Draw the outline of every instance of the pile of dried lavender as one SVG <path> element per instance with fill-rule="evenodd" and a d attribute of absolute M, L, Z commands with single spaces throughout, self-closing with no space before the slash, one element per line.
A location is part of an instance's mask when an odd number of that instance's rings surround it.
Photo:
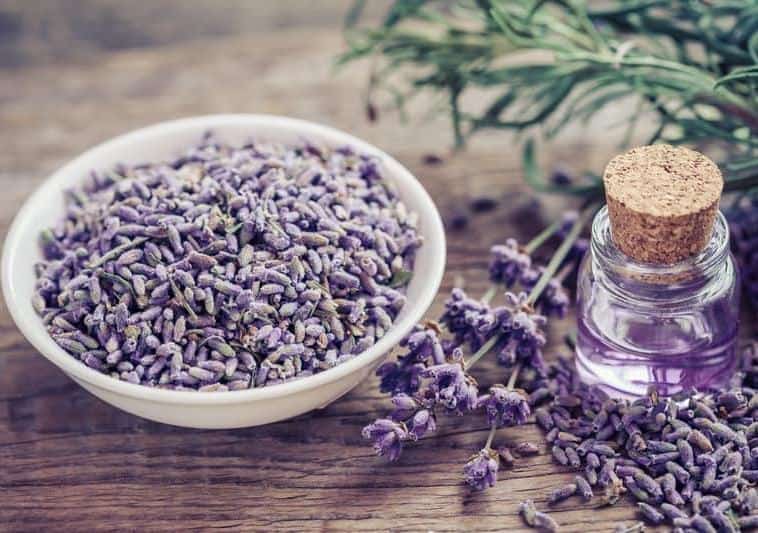
<path fill-rule="evenodd" d="M 533 404 L 548 400 L 545 406 L 535 408 L 535 418 L 545 432 L 555 462 L 582 470 L 573 483 L 557 488 L 547 496 L 552 504 L 577 494 L 587 501 L 593 498 L 593 487 L 601 490 L 600 504 L 614 504 L 625 492 L 637 501 L 639 512 L 645 521 L 654 525 L 666 523 L 679 531 L 728 532 L 758 527 L 758 490 L 754 487 L 758 477 L 758 394 L 754 388 L 758 377 L 755 359 L 751 348 L 746 354 L 743 371 L 736 375 L 729 389 L 708 394 L 687 393 L 673 398 L 659 398 L 653 390 L 647 397 L 631 402 L 609 398 L 601 389 L 584 385 L 579 380 L 572 361 L 562 358 L 550 367 L 547 378 L 527 384 Z"/>
<path fill-rule="evenodd" d="M 170 389 L 231 390 L 259 387 L 309 375 L 331 367 L 368 348 L 386 333 L 405 301 L 402 289 L 408 282 L 420 236 L 416 233 L 416 219 L 382 178 L 378 160 L 345 147 L 332 151 L 309 144 L 295 147 L 256 142 L 237 147 L 222 144 L 209 137 L 175 161 L 118 167 L 108 173 L 93 172 L 83 187 L 68 192 L 65 219 L 41 236 L 45 261 L 38 264 L 34 303 L 54 341 L 89 367 L 127 382 Z"/>

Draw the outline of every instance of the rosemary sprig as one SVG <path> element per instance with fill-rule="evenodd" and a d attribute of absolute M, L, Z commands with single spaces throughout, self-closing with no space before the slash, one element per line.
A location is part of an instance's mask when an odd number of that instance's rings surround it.
<path fill-rule="evenodd" d="M 645 0 L 617 1 L 600 9 L 591 9 L 588 2 L 559 0 L 396 0 L 379 28 L 358 28 L 359 11 L 353 10 L 347 32 L 349 48 L 339 59 L 339 64 L 371 56 L 377 66 L 370 79 L 369 95 L 391 86 L 395 105 L 402 106 L 406 99 L 424 91 L 446 93 L 456 144 L 461 146 L 471 135 L 483 129 L 526 130 L 540 124 L 551 138 L 561 132 L 567 125 L 592 120 L 610 103 L 632 96 L 638 100 L 636 112 L 625 120 L 630 132 L 639 116 L 649 117 L 655 131 L 649 142 L 694 143 L 717 141 L 738 164 L 724 167 L 730 190 L 752 186 L 758 174 L 758 0 L 711 2 L 704 0 Z M 538 190 L 584 196 L 597 194 L 600 185 L 560 189 L 532 179 L 529 183 Z M 481 109 L 468 109 L 462 101 L 468 90 L 493 92 L 490 102 Z M 398 78 L 412 79 L 408 91 L 398 90 Z M 526 52 L 536 52 L 537 59 L 515 62 Z"/>

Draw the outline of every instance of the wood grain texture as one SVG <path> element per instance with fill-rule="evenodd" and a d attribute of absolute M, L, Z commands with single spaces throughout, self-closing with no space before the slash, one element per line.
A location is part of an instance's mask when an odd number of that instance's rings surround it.
<path fill-rule="evenodd" d="M 386 466 L 360 438 L 360 427 L 389 408 L 372 378 L 326 409 L 285 422 L 231 432 L 186 430 L 149 422 L 116 410 L 86 393 L 32 349 L 14 326 L 3 303 L 0 318 L 0 531 L 199 530 L 503 531 L 524 529 L 517 515 L 517 502 L 530 497 L 544 508 L 547 489 L 572 477 L 567 469 L 554 466 L 545 451 L 502 471 L 497 487 L 482 494 L 471 493 L 462 483 L 461 464 L 484 443 L 484 421 L 444 419 L 437 435 L 409 448 L 397 464 Z M 445 295 L 457 278 L 464 277 L 472 293 L 485 292 L 487 248 L 511 235 L 527 239 L 564 205 L 562 200 L 543 199 L 535 216 L 535 202 L 521 183 L 517 145 L 508 134 L 485 135 L 465 152 L 449 157 L 450 129 L 444 118 L 404 125 L 390 115 L 371 125 L 363 114 L 365 67 L 356 67 L 334 74 L 331 58 L 343 45 L 338 22 L 346 2 L 324 2 L 309 8 L 305 2 L 286 2 L 269 24 L 258 24 L 256 32 L 229 32 L 199 40 L 149 41 L 140 48 L 117 50 L 94 46 L 66 61 L 28 61 L 0 72 L 0 229 L 3 236 L 22 200 L 53 170 L 88 147 L 121 132 L 169 118 L 216 112 L 260 112 L 286 114 L 330 124 L 358 135 L 392 153 L 414 171 L 447 217 L 484 193 L 500 200 L 496 209 L 473 217 L 465 231 L 450 231 L 445 286 L 428 316 L 438 315 Z M 573 499 L 556 507 L 553 515 L 566 531 L 610 531 L 616 522 L 632 522 L 635 510 L 629 502 L 601 510 Z M 545 154 L 555 162 L 566 162 L 577 168 L 598 168 L 614 150 L 613 139 L 601 131 L 583 130 Z M 542 441 L 540 432 L 533 424 L 499 432 L 497 442 Z M 478 373 L 484 383 L 503 380 L 496 367 L 484 364 Z M 553 324 L 551 334 L 554 351 L 571 321 Z M 443 155 L 445 164 L 427 167 L 420 161 L 427 152 Z M 308 27 L 308 10 L 320 9 L 319 23 Z M 433 102 L 422 99 L 416 105 L 421 115 Z M 35 49 L 24 36 L 24 55 Z M 196 10 L 190 19 L 177 22 L 198 22 Z M 270 3 L 254 2 L 263 11 Z"/>

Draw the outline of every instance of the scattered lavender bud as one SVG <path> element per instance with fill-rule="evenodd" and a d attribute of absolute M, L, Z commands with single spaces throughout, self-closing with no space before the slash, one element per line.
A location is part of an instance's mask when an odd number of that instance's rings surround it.
<path fill-rule="evenodd" d="M 549 533 L 555 533 L 559 531 L 559 526 L 557 522 L 551 517 L 547 514 L 543 512 L 537 511 L 534 517 L 534 523 L 535 527 L 539 528 Z"/>
<path fill-rule="evenodd" d="M 674 476 L 680 483 L 684 484 L 688 482 L 690 478 L 690 474 L 680 465 L 672 461 L 667 461 L 665 465 L 666 470 Z"/>
<path fill-rule="evenodd" d="M 662 524 L 666 517 L 659 511 L 655 508 L 648 504 L 643 502 L 638 502 L 637 505 L 640 512 L 645 519 L 646 520 L 654 525 Z"/>
<path fill-rule="evenodd" d="M 580 475 L 578 475 L 573 479 L 579 493 L 584 501 L 588 501 L 592 499 L 593 495 L 592 489 L 589 483 L 585 478 Z"/>
<path fill-rule="evenodd" d="M 510 449 L 506 447 L 502 447 L 498 449 L 498 454 L 501 461 L 504 465 L 510 467 L 514 465 L 516 461 Z"/>
<path fill-rule="evenodd" d="M 551 453 L 554 459 L 561 465 L 566 466 L 569 464 L 569 460 L 564 450 L 556 445 L 552 447 Z"/>
<path fill-rule="evenodd" d="M 517 454 L 522 455 L 537 455 L 539 452 L 539 447 L 531 442 L 522 442 L 517 444 L 514 450 Z"/>
<path fill-rule="evenodd" d="M 531 527 L 536 526 L 535 521 L 537 510 L 532 500 L 522 501 L 519 505 L 519 512 L 523 519 L 526 524 Z"/>
<path fill-rule="evenodd" d="M 714 448 L 710 440 L 699 430 L 693 430 L 688 436 L 688 442 L 696 446 L 701 450 L 705 452 L 712 452 Z"/>
<path fill-rule="evenodd" d="M 666 517 L 672 521 L 676 518 L 687 518 L 688 515 L 676 505 L 669 503 L 665 502 L 661 504 L 661 510 Z"/>
<path fill-rule="evenodd" d="M 684 440 L 680 439 L 677 443 L 678 452 L 681 459 L 684 467 L 688 469 L 694 465 L 694 453 L 692 448 L 688 442 Z"/>
<path fill-rule="evenodd" d="M 489 195 L 484 196 L 478 196 L 471 200 L 470 204 L 471 210 L 477 213 L 481 213 L 486 212 L 492 210 L 496 207 L 498 203 L 496 199 Z"/>
<path fill-rule="evenodd" d="M 581 460 L 578 455 L 574 448 L 568 447 L 564 450 L 570 466 L 574 468 L 579 468 L 581 465 Z"/>
<path fill-rule="evenodd" d="M 551 505 L 559 502 L 572 496 L 577 492 L 577 485 L 574 483 L 570 483 L 554 489 L 549 493 L 548 497 L 548 501 Z"/>
<path fill-rule="evenodd" d="M 631 477 L 624 477 L 624 485 L 629 493 L 637 500 L 640 502 L 646 502 L 650 500 L 650 498 L 647 492 L 637 484 L 637 482 Z"/>
<path fill-rule="evenodd" d="M 700 533 L 717 533 L 716 529 L 714 528 L 706 518 L 700 515 L 696 515 L 691 518 L 690 526 Z"/>

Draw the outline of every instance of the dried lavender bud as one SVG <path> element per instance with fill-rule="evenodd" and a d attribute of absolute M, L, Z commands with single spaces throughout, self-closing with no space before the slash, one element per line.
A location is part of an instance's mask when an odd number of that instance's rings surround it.
<path fill-rule="evenodd" d="M 679 455 L 684 466 L 684 467 L 688 469 L 694 465 L 694 453 L 691 446 L 687 441 L 681 439 L 677 442 L 677 446 L 679 453 Z"/>
<path fill-rule="evenodd" d="M 746 444 L 746 439 L 743 435 L 734 431 L 726 424 L 718 422 L 711 422 L 708 427 L 713 434 L 725 440 L 731 441 L 738 445 L 742 445 Z"/>
<path fill-rule="evenodd" d="M 643 502 L 638 502 L 637 505 L 640 512 L 645 519 L 646 520 L 654 525 L 662 524 L 666 517 L 659 511 L 655 508 L 650 505 Z"/>
<path fill-rule="evenodd" d="M 669 503 L 665 502 L 661 504 L 661 510 L 668 519 L 672 521 L 677 518 L 688 518 L 688 515 L 683 511 L 676 505 Z"/>
<path fill-rule="evenodd" d="M 721 463 L 721 462 L 733 448 L 733 443 L 729 442 L 726 444 L 721 446 L 717 449 L 710 455 L 715 463 Z"/>
<path fill-rule="evenodd" d="M 579 444 L 582 440 L 580 437 L 564 431 L 558 432 L 558 439 L 565 443 L 572 443 Z"/>
<path fill-rule="evenodd" d="M 511 451 L 508 447 L 502 447 L 498 449 L 498 454 L 502 463 L 506 466 L 510 467 L 515 464 L 515 458 Z"/>
<path fill-rule="evenodd" d="M 528 526 L 533 527 L 536 525 L 536 516 L 537 510 L 532 500 L 522 501 L 519 505 L 519 511 L 524 521 Z"/>
<path fill-rule="evenodd" d="M 551 491 L 548 496 L 548 501 L 550 505 L 557 503 L 570 497 L 577 493 L 577 485 L 574 483 L 569 483 L 567 484 L 556 488 Z"/>
<path fill-rule="evenodd" d="M 663 464 L 670 461 L 674 461 L 679 459 L 680 454 L 677 450 L 673 452 L 667 452 L 650 456 L 649 458 L 652 465 Z"/>
<path fill-rule="evenodd" d="M 601 485 L 606 486 L 610 485 L 619 481 L 614 471 L 615 467 L 615 462 L 612 460 L 606 460 L 602 466 L 600 471 L 598 475 L 598 481 Z"/>
<path fill-rule="evenodd" d="M 550 389 L 546 387 L 541 387 L 529 393 L 529 403 L 533 406 L 539 404 L 548 399 L 552 396 Z"/>
<path fill-rule="evenodd" d="M 559 530 L 559 526 L 557 522 L 551 517 L 547 514 L 543 512 L 537 511 L 534 516 L 534 527 L 540 528 L 549 533 L 557 533 Z"/>
<path fill-rule="evenodd" d="M 650 497 L 646 491 L 640 487 L 632 477 L 624 477 L 624 485 L 629 493 L 637 500 L 640 502 L 646 502 L 650 500 Z"/>
<path fill-rule="evenodd" d="M 598 475 L 596 469 L 588 464 L 585 468 L 585 476 L 588 483 L 592 486 L 598 485 Z"/>
<path fill-rule="evenodd" d="M 742 455 L 738 452 L 733 452 L 728 454 L 721 462 L 719 466 L 719 472 L 733 473 L 742 466 Z"/>
<path fill-rule="evenodd" d="M 587 454 L 585 459 L 587 463 L 587 465 L 593 468 L 594 469 L 596 469 L 600 467 L 600 461 L 597 455 L 596 454 L 591 452 Z"/>
<path fill-rule="evenodd" d="M 496 199 L 491 196 L 479 196 L 472 199 L 470 203 L 470 207 L 473 211 L 478 213 L 485 212 L 492 210 L 496 207 L 498 203 Z"/>
<path fill-rule="evenodd" d="M 731 518 L 722 513 L 721 511 L 715 509 L 708 515 L 708 519 L 717 531 L 728 533 L 738 533 L 739 531 L 738 527 Z"/>
<path fill-rule="evenodd" d="M 684 484 L 688 482 L 690 478 L 690 474 L 680 465 L 672 461 L 670 461 L 665 464 L 666 471 L 672 474 L 676 478 L 678 482 Z"/>
<path fill-rule="evenodd" d="M 593 496 L 593 492 L 591 487 L 589 483 L 585 478 L 580 475 L 576 475 L 574 479 L 574 484 L 576 485 L 578 492 L 585 502 L 591 500 Z"/>
<path fill-rule="evenodd" d="M 617 466 L 615 471 L 618 476 L 624 477 L 633 477 L 637 473 L 642 473 L 639 467 L 624 464 L 620 464 Z"/>
<path fill-rule="evenodd" d="M 705 452 L 712 452 L 714 448 L 713 449 L 713 445 L 707 437 L 699 430 L 693 430 L 688 437 L 688 442 L 696 446 Z"/>
<path fill-rule="evenodd" d="M 581 465 L 581 460 L 575 450 L 574 448 L 568 447 L 564 449 L 564 450 L 570 466 L 574 468 L 579 468 Z"/>
<path fill-rule="evenodd" d="M 590 450 L 600 456 L 610 457 L 614 457 L 617 453 L 610 446 L 603 444 L 596 443 L 591 446 Z"/>
<path fill-rule="evenodd" d="M 672 504 L 681 506 L 685 503 L 682 497 L 676 489 L 676 480 L 670 472 L 661 477 L 660 482 L 665 499 Z"/>
<path fill-rule="evenodd" d="M 539 453 L 539 449 L 538 446 L 530 442 L 520 442 L 513 450 L 520 455 L 535 455 Z"/>
<path fill-rule="evenodd" d="M 554 445 L 551 450 L 552 455 L 556 462 L 564 466 L 566 466 L 570 463 L 566 453 L 563 449 L 556 445 Z"/>
<path fill-rule="evenodd" d="M 684 528 L 691 529 L 692 521 L 691 517 L 677 517 L 672 520 L 672 525 L 678 528 Z"/>
<path fill-rule="evenodd" d="M 736 485 L 740 479 L 740 477 L 736 475 L 732 475 L 717 480 L 712 484 L 710 488 L 712 492 L 719 493 L 723 492 L 732 487 Z"/>
<path fill-rule="evenodd" d="M 652 453 L 663 453 L 674 452 L 678 451 L 677 445 L 669 442 L 662 441 L 651 440 L 647 442 L 648 447 L 648 451 Z"/>
<path fill-rule="evenodd" d="M 696 515 L 691 518 L 690 526 L 700 533 L 717 533 L 716 529 L 714 528 L 706 518 L 700 515 Z"/>

